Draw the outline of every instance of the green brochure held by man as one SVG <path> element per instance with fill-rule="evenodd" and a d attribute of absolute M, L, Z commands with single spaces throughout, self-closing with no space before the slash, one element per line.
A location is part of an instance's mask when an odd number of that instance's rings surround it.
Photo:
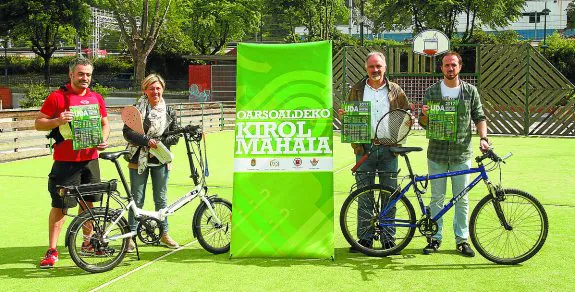
<path fill-rule="evenodd" d="M 371 131 L 371 101 L 345 101 L 347 102 L 342 102 L 341 107 L 345 112 L 342 118 L 342 122 L 341 143 L 371 143 L 374 134 Z"/>
<path fill-rule="evenodd" d="M 98 145 L 103 142 L 101 119 L 98 103 L 86 105 L 70 106 L 70 111 L 74 113 L 74 117 L 72 123 L 72 131 L 73 149 L 76 150 L 90 148 Z"/>
<path fill-rule="evenodd" d="M 427 104 L 429 106 L 428 115 L 428 125 L 426 135 L 428 139 L 451 141 L 456 141 L 458 119 L 457 112 L 459 101 L 457 98 L 452 100 L 434 101 L 428 101 Z"/>

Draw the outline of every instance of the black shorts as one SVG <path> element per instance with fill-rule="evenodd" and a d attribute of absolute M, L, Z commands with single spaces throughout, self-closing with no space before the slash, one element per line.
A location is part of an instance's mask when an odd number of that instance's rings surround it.
<path fill-rule="evenodd" d="M 63 198 L 59 196 L 56 186 L 61 185 L 66 186 L 100 182 L 100 172 L 98 159 L 88 161 L 72 162 L 54 161 L 50 174 L 49 173 L 48 187 L 52 200 L 52 207 L 57 208 L 64 208 L 64 202 Z M 102 195 L 91 195 L 89 196 L 84 196 L 84 199 L 89 202 L 97 202 L 101 200 Z M 71 200 L 67 200 L 66 204 L 66 208 L 75 207 L 77 203 Z"/>

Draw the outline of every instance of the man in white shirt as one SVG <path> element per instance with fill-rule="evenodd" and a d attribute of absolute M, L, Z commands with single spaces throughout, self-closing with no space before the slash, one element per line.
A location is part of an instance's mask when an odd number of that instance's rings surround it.
<path fill-rule="evenodd" d="M 396 109 L 410 109 L 410 104 L 404 92 L 398 84 L 389 81 L 386 77 L 386 63 L 385 56 L 380 52 L 371 52 L 366 56 L 365 65 L 367 76 L 355 84 L 351 89 L 347 101 L 371 101 L 372 134 L 374 133 L 378 122 L 388 111 Z M 397 187 L 396 174 L 398 170 L 398 164 L 397 157 L 389 151 L 390 147 L 400 145 L 393 145 L 389 146 L 351 143 L 352 147 L 356 156 L 356 161 L 360 160 L 364 153 L 371 152 L 371 154 L 357 170 L 356 179 L 358 189 L 375 183 L 375 173 L 378 172 L 380 184 Z M 391 228 L 381 234 L 376 234 L 375 229 L 368 224 L 373 216 L 379 215 L 371 212 L 363 212 L 361 207 L 358 211 L 358 236 L 360 244 L 367 247 L 381 249 L 389 249 L 395 246 L 394 240 L 395 230 Z M 369 202 L 357 202 L 361 205 L 366 204 L 373 205 L 373 201 Z M 394 217 L 395 210 L 390 210 L 389 217 Z M 375 237 L 379 239 L 378 243 L 374 242 Z M 381 244 L 381 246 L 374 247 L 374 244 Z M 356 252 L 351 247 L 350 252 Z M 344 113 L 341 109 L 340 115 Z"/>

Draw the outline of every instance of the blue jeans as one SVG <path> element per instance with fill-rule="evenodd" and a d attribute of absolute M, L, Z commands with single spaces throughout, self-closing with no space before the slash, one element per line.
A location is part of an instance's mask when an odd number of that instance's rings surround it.
<path fill-rule="evenodd" d="M 361 188 L 375 183 L 375 173 L 364 173 L 371 172 L 380 171 L 379 175 L 379 183 L 395 188 L 397 187 L 397 180 L 396 173 L 398 169 L 398 160 L 396 156 L 389 151 L 389 147 L 385 146 L 377 146 L 365 145 L 365 151 L 373 150 L 371 154 L 368 158 L 358 169 L 356 175 L 357 189 Z M 359 239 L 371 241 L 374 235 L 374 229 L 369 225 L 371 217 L 377 216 L 373 211 L 373 206 L 376 198 L 372 194 L 369 196 L 361 196 L 358 200 L 358 219 L 357 234 Z M 381 242 L 394 241 L 395 232 L 395 228 L 386 228 L 381 235 Z M 396 207 L 394 207 L 386 214 L 385 218 L 395 218 Z M 360 160 L 363 155 L 356 155 L 356 162 Z"/>
<path fill-rule="evenodd" d="M 469 209 L 468 196 L 466 193 L 460 200 L 455 203 L 454 210 L 454 214 L 453 227 L 455 235 L 456 244 L 466 242 L 469 234 L 468 227 L 468 217 Z M 430 180 L 431 184 L 431 197 L 430 208 L 432 217 L 439 213 L 443 209 L 446 192 L 446 187 L 447 177 L 438 179 Z M 448 171 L 452 172 L 454 171 L 467 170 L 471 168 L 471 159 L 461 164 L 447 164 L 437 163 L 428 159 L 428 169 L 430 175 L 443 173 Z M 459 194 L 468 184 L 470 175 L 451 176 L 452 192 L 455 195 Z M 436 240 L 441 241 L 442 237 L 442 229 L 443 217 L 438 219 L 438 233 L 432 237 Z"/>
<path fill-rule="evenodd" d="M 160 165 L 162 166 L 148 167 L 142 174 L 138 174 L 138 169 L 129 169 L 130 175 L 130 182 L 131 190 L 136 206 L 141 209 L 144 206 L 146 187 L 149 173 L 152 179 L 153 198 L 156 212 L 157 211 L 167 206 L 167 183 L 169 176 L 169 171 L 167 165 Z M 133 211 L 129 211 L 128 221 L 130 225 L 131 231 L 136 231 L 137 225 L 135 221 Z M 168 223 L 167 218 L 162 222 L 164 232 L 168 232 Z"/>

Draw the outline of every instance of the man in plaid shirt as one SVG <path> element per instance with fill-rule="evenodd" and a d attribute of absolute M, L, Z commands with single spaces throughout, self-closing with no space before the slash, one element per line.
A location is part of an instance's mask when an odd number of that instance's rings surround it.
<path fill-rule="evenodd" d="M 458 75 L 462 67 L 462 58 L 457 52 L 448 52 L 443 56 L 441 70 L 445 78 L 427 89 L 423 104 L 422 113 L 419 118 L 419 123 L 428 130 L 429 143 L 427 153 L 429 175 L 447 172 L 466 170 L 471 168 L 471 157 L 472 153 L 471 138 L 471 120 L 475 124 L 480 138 L 480 151 L 486 151 L 490 146 L 487 136 L 487 124 L 478 92 L 476 87 L 459 79 Z M 453 225 L 457 249 L 464 256 L 474 257 L 474 252 L 467 242 L 468 234 L 468 216 L 469 210 L 467 194 L 455 203 L 454 221 Z M 430 204 L 431 216 L 435 216 L 443 209 L 446 190 L 446 178 L 431 180 L 431 191 L 432 195 Z M 438 231 L 423 250 L 424 254 L 429 254 L 438 250 L 441 244 L 442 234 L 442 218 L 438 218 Z M 469 174 L 451 177 L 452 193 L 457 195 L 469 184 Z M 432 118 L 428 125 L 429 110 L 444 112 L 451 111 L 451 123 L 442 123 L 439 127 L 436 118 Z M 434 108 L 429 108 L 432 103 Z"/>

